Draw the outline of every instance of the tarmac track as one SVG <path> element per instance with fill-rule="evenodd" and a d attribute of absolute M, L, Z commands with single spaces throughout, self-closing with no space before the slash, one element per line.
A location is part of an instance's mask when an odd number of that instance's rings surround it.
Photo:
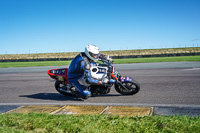
<path fill-rule="evenodd" d="M 1 112 L 4 112 L 1 110 L 7 110 L 2 106 L 7 106 L 7 108 L 13 108 L 19 105 L 67 105 L 99 105 L 114 106 L 118 105 L 123 106 L 145 106 L 150 107 L 150 106 L 163 108 L 168 107 L 174 108 L 175 107 L 181 108 L 182 107 L 194 108 L 199 111 L 200 105 L 200 62 L 171 62 L 167 63 L 151 63 L 129 64 L 121 64 L 115 65 L 116 69 L 119 70 L 122 75 L 132 77 L 140 83 L 141 89 L 139 93 L 135 95 L 131 96 L 124 96 L 117 93 L 113 87 L 111 91 L 108 95 L 103 95 L 90 98 L 84 101 L 79 100 L 74 97 L 67 97 L 60 94 L 54 89 L 54 80 L 49 77 L 46 72 L 48 69 L 55 68 L 59 68 L 64 67 L 40 67 L 18 68 L 0 68 L 0 102 Z"/>

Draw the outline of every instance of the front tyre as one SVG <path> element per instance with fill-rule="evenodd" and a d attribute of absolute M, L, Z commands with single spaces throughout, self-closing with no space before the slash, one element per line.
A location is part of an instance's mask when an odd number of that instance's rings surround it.
<path fill-rule="evenodd" d="M 130 81 L 122 82 L 122 84 L 126 87 L 125 89 L 122 85 L 118 84 L 115 85 L 115 88 L 117 92 L 123 95 L 133 95 L 139 92 L 140 88 L 140 85 L 137 81 L 134 80 Z"/>

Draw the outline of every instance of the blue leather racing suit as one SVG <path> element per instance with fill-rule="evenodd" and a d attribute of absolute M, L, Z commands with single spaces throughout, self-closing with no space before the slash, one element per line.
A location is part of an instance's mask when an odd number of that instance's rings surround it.
<path fill-rule="evenodd" d="M 80 93 L 83 97 L 85 97 L 91 95 L 91 93 L 89 89 L 88 88 L 89 84 L 98 84 L 99 82 L 99 80 L 93 79 L 90 74 L 90 66 L 95 62 L 93 62 L 87 57 L 85 53 L 81 52 L 83 53 L 78 54 L 72 61 L 69 67 L 67 75 L 68 80 L 70 85 L 74 86 Z"/>

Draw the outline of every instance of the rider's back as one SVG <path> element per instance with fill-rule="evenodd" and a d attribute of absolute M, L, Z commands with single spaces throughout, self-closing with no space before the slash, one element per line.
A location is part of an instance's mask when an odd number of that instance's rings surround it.
<path fill-rule="evenodd" d="M 68 79 L 73 79 L 77 78 L 77 79 L 82 77 L 84 73 L 84 70 L 86 63 L 85 59 L 86 57 L 85 53 L 81 53 L 77 55 L 72 61 L 69 67 L 67 75 Z"/>

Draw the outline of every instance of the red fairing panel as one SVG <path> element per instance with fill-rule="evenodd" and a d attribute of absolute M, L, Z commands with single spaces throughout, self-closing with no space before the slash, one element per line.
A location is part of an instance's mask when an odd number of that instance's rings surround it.
<path fill-rule="evenodd" d="M 59 81 L 63 81 L 61 82 L 65 81 L 67 85 L 68 83 L 67 75 L 68 69 L 69 68 L 63 68 L 61 69 L 51 69 L 47 71 L 47 73 L 50 77 Z"/>

